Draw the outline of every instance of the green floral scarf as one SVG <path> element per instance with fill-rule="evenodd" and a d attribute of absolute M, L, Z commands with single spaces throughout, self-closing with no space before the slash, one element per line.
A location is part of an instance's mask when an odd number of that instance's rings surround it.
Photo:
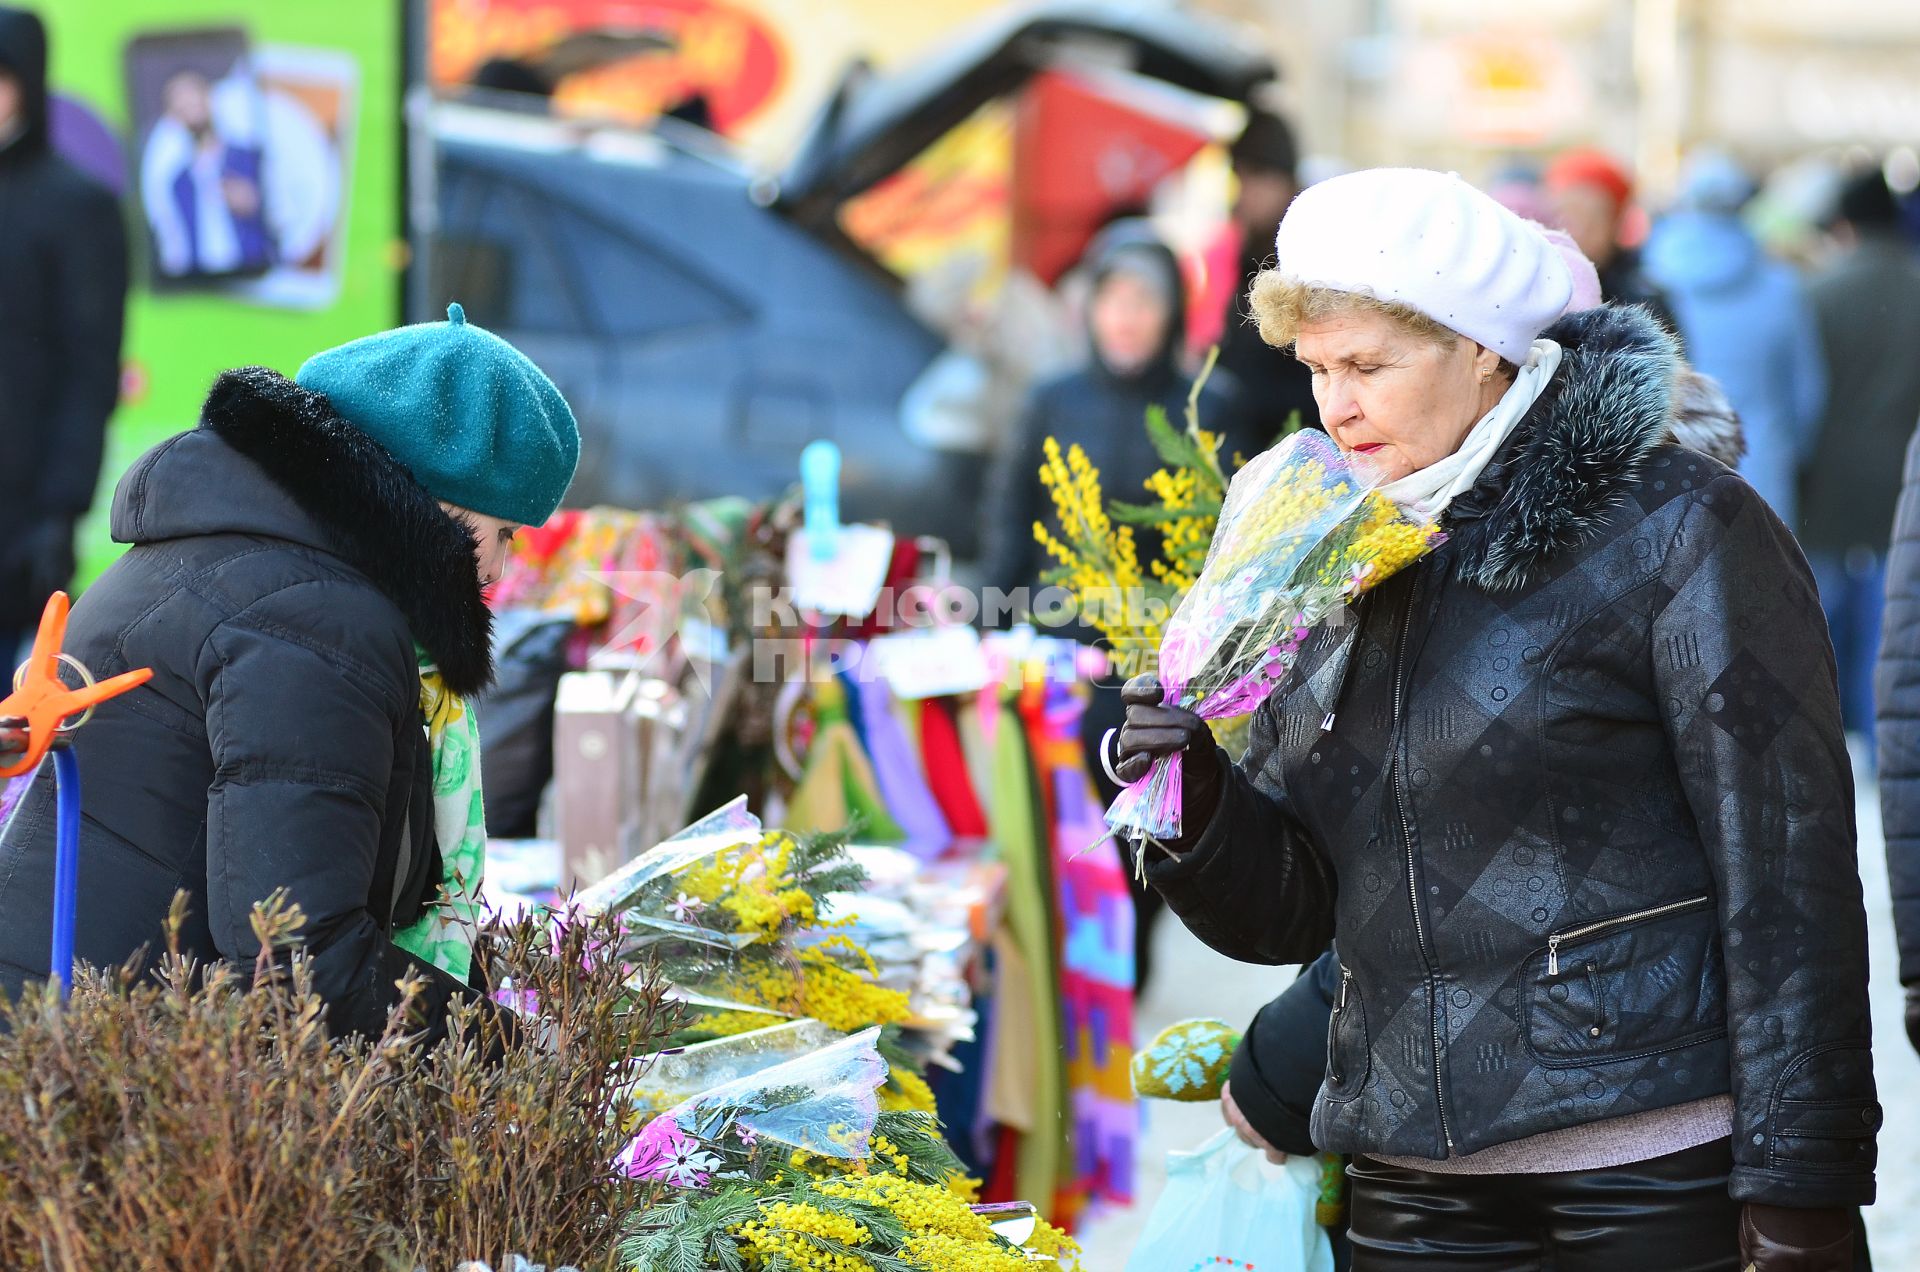
<path fill-rule="evenodd" d="M 434 830 L 443 865 L 440 894 L 432 908 L 419 921 L 395 934 L 394 944 L 463 981 L 469 979 L 480 911 L 480 887 L 484 871 L 486 842 L 477 721 L 463 699 L 452 692 L 424 650 L 417 650 L 421 682 L 421 711 L 431 749 Z"/>

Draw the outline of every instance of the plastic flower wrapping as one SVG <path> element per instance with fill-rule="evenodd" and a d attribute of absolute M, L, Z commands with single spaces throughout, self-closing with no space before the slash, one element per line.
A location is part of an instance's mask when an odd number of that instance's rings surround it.
<path fill-rule="evenodd" d="M 628 1108 L 642 1116 L 669 1110 L 693 1097 L 758 1075 L 767 1070 L 815 1054 L 841 1041 L 844 1035 L 812 1019 L 782 1021 L 764 1028 L 667 1050 L 649 1058 L 642 1076 L 626 1090 Z"/>
<path fill-rule="evenodd" d="M 924 1077 L 927 1056 L 938 1056 L 952 1038 L 971 1036 L 971 1016 L 944 1002 L 914 1003 L 913 986 L 881 966 L 858 937 L 876 933 L 860 916 L 888 908 L 883 900 L 866 896 L 867 869 L 841 839 L 766 831 L 739 799 L 691 826 L 578 896 L 576 903 L 589 912 L 620 915 L 623 957 L 656 967 L 688 1015 L 671 1042 L 679 1048 L 766 1030 L 787 1021 L 816 1020 L 836 1037 L 875 1026 L 884 1029 L 878 1046 L 891 1067 L 881 1099 L 883 1109 L 934 1111 L 934 1096 Z M 642 1111 L 660 1107 L 649 1082 L 636 1090 L 634 1105 Z M 917 919 L 901 920 L 918 933 Z"/>
<path fill-rule="evenodd" d="M 1311 630 L 1342 612 L 1348 603 L 1427 553 L 1442 540 L 1437 525 L 1415 523 L 1356 472 L 1330 439 L 1318 431 L 1300 431 L 1244 466 L 1231 482 L 1202 571 L 1166 626 L 1158 658 L 1166 702 L 1215 721 L 1253 712 L 1289 673 Z M 1156 760 L 1147 775 L 1122 790 L 1107 813 L 1108 826 L 1135 842 L 1176 839 L 1181 833 L 1181 771 L 1176 756 Z"/>
<path fill-rule="evenodd" d="M 895 1272 L 1008 1269 L 1038 1261 L 1072 1264 L 1077 1251 L 1071 1240 L 1030 1212 L 1008 1217 L 1005 1207 L 976 1206 L 977 1182 L 967 1178 L 928 1113 L 882 1111 L 876 1094 L 888 1069 L 877 1048 L 880 1030 L 869 1029 L 702 1092 L 649 1120 L 616 1163 L 627 1176 L 659 1187 L 654 1203 L 630 1219 L 621 1254 L 639 1272 L 687 1267 L 885 1269 Z"/>
<path fill-rule="evenodd" d="M 757 1153 L 797 1150 L 825 1157 L 856 1159 L 867 1157 L 879 1110 L 876 1093 L 886 1076 L 887 1065 L 876 1049 L 879 1031 L 876 1027 L 699 1093 L 649 1120 L 622 1156 L 621 1164 L 628 1176 L 670 1183 L 680 1187 L 703 1187 L 735 1157 L 749 1159 Z"/>

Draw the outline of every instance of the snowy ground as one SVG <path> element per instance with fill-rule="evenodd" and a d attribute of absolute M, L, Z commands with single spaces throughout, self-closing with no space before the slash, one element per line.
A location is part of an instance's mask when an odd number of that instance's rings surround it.
<path fill-rule="evenodd" d="M 1860 857 L 1870 925 L 1877 1067 L 1887 1126 L 1880 1143 L 1879 1202 L 1866 1214 L 1876 1268 L 1888 1270 L 1920 1269 L 1920 1060 L 1908 1045 L 1902 1023 L 1902 994 L 1895 975 L 1895 954 L 1876 791 L 1863 780 L 1859 805 Z M 1241 1024 L 1290 980 L 1293 970 L 1256 967 L 1228 961 L 1201 946 L 1170 917 L 1157 935 L 1156 981 L 1139 1005 L 1135 1031 L 1143 1040 L 1175 1020 L 1206 1015 Z M 1131 1210 L 1111 1212 L 1096 1219 L 1084 1235 L 1087 1272 L 1124 1272 L 1126 1259 L 1164 1182 L 1167 1151 L 1195 1146 L 1221 1126 L 1216 1105 L 1181 1105 L 1148 1103 L 1138 1171 L 1138 1202 Z"/>

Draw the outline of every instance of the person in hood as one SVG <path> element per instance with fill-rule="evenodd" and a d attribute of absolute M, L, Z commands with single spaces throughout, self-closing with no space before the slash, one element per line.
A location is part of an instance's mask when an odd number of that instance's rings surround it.
<path fill-rule="evenodd" d="M 1627 169 L 1605 152 L 1590 148 L 1576 148 L 1561 153 L 1546 167 L 1542 182 L 1554 223 L 1569 233 L 1598 270 L 1603 297 L 1608 303 L 1643 305 L 1668 332 L 1684 337 L 1666 295 L 1642 268 L 1640 253 L 1622 244 L 1622 230 L 1633 201 L 1634 181 Z"/>
<path fill-rule="evenodd" d="M 1149 848 L 1148 877 L 1196 936 L 1227 956 L 1272 965 L 1312 960 L 1338 942 L 1326 1066 L 1307 1129 L 1321 1150 L 1352 1154 L 1350 1235 L 1359 1272 L 1452 1268 L 1850 1269 L 1858 1207 L 1872 1202 L 1879 1109 L 1872 1072 L 1866 922 L 1855 858 L 1854 797 L 1825 625 L 1807 566 L 1787 529 L 1745 480 L 1674 436 L 1681 363 L 1673 337 L 1636 305 L 1567 312 L 1573 279 L 1547 238 L 1454 175 L 1388 168 L 1329 179 L 1296 199 L 1253 300 L 1268 338 L 1310 364 L 1329 437 L 1383 473 L 1382 496 L 1446 530 L 1445 542 L 1359 599 L 1352 621 L 1323 630 L 1253 717 L 1250 749 L 1236 765 L 1151 676 L 1126 686 L 1127 721 L 1101 759 L 1134 780 L 1160 755 L 1182 762 L 1182 834 Z"/>
<path fill-rule="evenodd" d="M 576 466 L 580 439 L 571 410 L 544 373 L 503 340 L 467 323 L 457 304 L 446 321 L 383 332 L 313 356 L 292 379 L 260 366 L 225 372 L 210 389 L 198 427 L 157 445 L 121 479 L 113 507 L 114 538 L 132 547 L 74 606 L 68 648 L 99 676 L 151 667 L 151 682 L 105 706 L 73 742 L 86 778 L 75 952 L 92 965 L 152 964 L 175 891 L 186 892 L 185 954 L 249 965 L 261 953 L 248 916 L 278 889 L 306 916 L 301 940 L 333 1031 L 378 1034 L 409 976 L 425 981 L 421 1026 L 429 1038 L 445 1032 L 450 1004 L 473 998 L 474 931 L 485 844 L 475 722 L 465 703 L 491 680 L 490 620 L 482 589 L 498 579 L 515 527 L 544 522 L 558 506 Z M 0 841 L 0 992 L 15 998 L 24 982 L 48 975 L 56 799 L 50 771 L 35 781 Z"/>
<path fill-rule="evenodd" d="M 1789 266 L 1770 260 L 1739 215 L 1756 188 L 1730 156 L 1704 151 L 1690 160 L 1675 209 L 1657 225 L 1644 254 L 1645 269 L 1669 296 L 1695 368 L 1718 381 L 1741 419 L 1749 452 L 1739 470 L 1790 528 L 1798 523 L 1797 495 L 1801 469 L 1810 455 L 1826 394 L 1826 370 L 1816 320 L 1798 277 Z"/>
<path fill-rule="evenodd" d="M 49 594 L 67 585 L 74 568 L 75 525 L 90 507 L 99 479 L 106 425 L 116 402 L 128 271 L 125 229 L 115 195 L 52 152 L 48 134 L 47 41 L 40 19 L 32 13 L 0 5 L 0 458 L 0 667 L 11 672 Z"/>
<path fill-rule="evenodd" d="M 1179 427 L 1195 380 L 1181 363 L 1185 286 L 1177 258 L 1143 221 L 1123 220 L 1105 229 L 1086 254 L 1090 286 L 1086 310 L 1090 354 L 1084 364 L 1036 385 L 992 473 L 985 503 L 983 577 L 986 587 L 1029 598 L 1029 606 L 1015 606 L 1017 619 L 1040 595 L 1048 562 L 1033 534 L 1037 520 L 1062 533 L 1052 500 L 1039 478 L 1047 438 L 1056 438 L 1063 454 L 1077 444 L 1100 474 L 1103 493 L 1111 499 L 1146 501 L 1145 481 L 1163 465 L 1145 430 L 1149 409 L 1163 409 Z M 1199 409 L 1203 426 L 1223 434 L 1222 459 L 1230 468 L 1235 449 L 1247 455 L 1241 403 L 1235 384 L 1217 369 L 1204 389 Z M 1122 717 L 1117 685 L 1099 685 L 1082 720 L 1083 739 L 1090 745 Z M 1140 888 L 1136 927 L 1136 982 L 1143 985 L 1150 971 L 1151 933 L 1160 908 L 1158 895 Z M 1142 563 L 1158 554 L 1158 537 L 1143 528 L 1136 540 Z M 1096 765 L 1092 768 L 1103 799 L 1110 801 L 1119 791 Z M 1065 633 L 1093 643 L 1098 636 L 1090 626 L 1076 626 Z"/>
<path fill-rule="evenodd" d="M 1032 531 L 1037 520 L 1060 532 L 1050 497 L 1039 478 L 1046 438 L 1056 438 L 1063 453 L 1078 444 L 1100 474 L 1104 493 L 1123 500 L 1145 500 L 1144 481 L 1163 466 L 1144 429 L 1148 410 L 1158 407 L 1181 426 L 1195 378 L 1182 361 L 1182 316 L 1186 311 L 1186 287 L 1177 257 L 1145 221 L 1116 220 L 1096 238 L 1083 263 L 1089 286 L 1085 315 L 1089 351 L 1085 362 L 1033 387 L 990 477 L 983 532 L 983 577 L 988 586 L 1006 589 L 1036 588 L 1049 564 Z M 1222 461 L 1230 467 L 1235 450 L 1246 456 L 1243 399 L 1237 380 L 1216 369 L 1198 405 L 1202 426 L 1223 435 Z M 1149 559 L 1156 545 L 1142 539 L 1139 557 Z"/>

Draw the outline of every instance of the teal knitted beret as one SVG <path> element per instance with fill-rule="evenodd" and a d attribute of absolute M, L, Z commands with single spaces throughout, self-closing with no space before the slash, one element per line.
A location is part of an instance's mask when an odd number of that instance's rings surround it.
<path fill-rule="evenodd" d="M 573 413 L 552 381 L 528 358 L 499 336 L 467 323 L 461 306 L 452 304 L 446 322 L 411 325 L 364 337 L 310 357 L 294 377 L 300 386 L 325 395 L 341 417 L 385 446 L 436 499 L 489 516 L 526 525 L 542 525 L 557 509 L 573 478 L 581 444 Z"/>

